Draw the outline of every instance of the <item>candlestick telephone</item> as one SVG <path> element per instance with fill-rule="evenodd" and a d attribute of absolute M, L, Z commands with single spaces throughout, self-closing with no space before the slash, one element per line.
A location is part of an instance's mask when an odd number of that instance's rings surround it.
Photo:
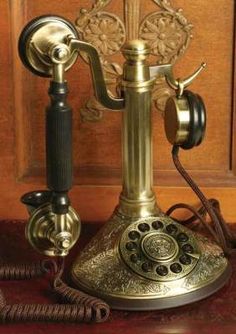
<path fill-rule="evenodd" d="M 51 78 L 49 93 L 51 101 L 46 110 L 46 154 L 47 184 L 48 190 L 31 192 L 23 195 L 22 202 L 27 205 L 30 215 L 26 230 L 26 237 L 34 248 L 45 255 L 62 257 L 66 256 L 79 237 L 80 231 L 80 218 L 70 204 L 68 193 L 72 186 L 72 112 L 67 101 L 68 88 L 64 73 L 74 65 L 81 51 L 88 55 L 95 91 L 98 101 L 109 109 L 121 110 L 123 114 L 122 158 L 123 162 L 123 186 L 118 205 L 110 219 L 79 255 L 75 261 L 71 273 L 74 284 L 85 292 L 103 299 L 114 309 L 137 310 L 163 309 L 182 305 L 202 299 L 220 289 L 230 277 L 231 268 L 225 254 L 230 246 L 231 235 L 221 216 L 217 201 L 208 201 L 180 163 L 178 156 L 179 149 L 189 150 L 200 144 L 204 137 L 206 126 L 206 111 L 202 97 L 186 89 L 204 68 L 204 64 L 191 76 L 183 80 L 174 78 L 171 64 L 159 65 L 149 65 L 147 59 L 151 51 L 143 40 L 127 41 L 122 50 L 125 59 L 121 84 L 121 93 L 119 97 L 112 96 L 107 91 L 98 53 L 95 47 L 80 40 L 76 30 L 70 22 L 62 17 L 50 15 L 39 17 L 28 23 L 22 32 L 19 41 L 19 55 L 26 68 L 36 75 Z M 168 85 L 175 90 L 175 95 L 169 98 L 165 106 L 164 121 L 166 137 L 173 146 L 172 154 L 175 166 L 196 193 L 214 224 L 215 229 L 205 221 L 202 212 L 185 205 L 174 206 L 165 214 L 158 208 L 152 186 L 152 152 L 151 107 L 152 89 L 155 81 L 158 76 L 164 76 Z M 186 224 L 199 218 L 216 240 L 213 242 L 209 239 L 189 229 Z M 195 216 L 183 224 L 169 217 L 173 210 L 180 207 L 189 208 Z"/>

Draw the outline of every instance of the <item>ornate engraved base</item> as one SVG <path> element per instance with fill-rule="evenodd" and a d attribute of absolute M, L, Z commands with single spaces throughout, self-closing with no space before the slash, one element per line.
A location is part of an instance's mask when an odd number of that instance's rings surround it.
<path fill-rule="evenodd" d="M 227 281 L 231 273 L 231 268 L 220 247 L 198 234 L 177 223 L 167 216 L 151 217 L 134 220 L 120 215 L 117 210 L 108 222 L 84 249 L 75 262 L 72 269 L 73 280 L 77 286 L 83 290 L 106 300 L 113 309 L 142 310 L 161 309 L 179 306 L 205 298 L 221 288 Z"/>

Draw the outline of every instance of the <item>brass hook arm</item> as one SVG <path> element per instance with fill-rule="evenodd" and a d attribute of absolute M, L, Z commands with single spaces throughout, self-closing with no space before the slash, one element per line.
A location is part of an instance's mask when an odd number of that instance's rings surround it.
<path fill-rule="evenodd" d="M 169 86 L 175 90 L 179 90 L 180 86 L 180 81 L 181 83 L 181 90 L 182 90 L 189 86 L 195 79 L 206 66 L 206 63 L 202 63 L 200 67 L 191 75 L 184 79 L 175 79 L 174 77 L 172 64 L 158 65 L 150 66 L 150 74 L 151 78 L 154 78 L 160 75 L 164 75 Z"/>
<path fill-rule="evenodd" d="M 186 78 L 182 80 L 181 80 L 184 87 L 185 88 L 189 86 L 202 71 L 206 66 L 206 64 L 204 61 L 200 66 L 193 74 Z"/>
<path fill-rule="evenodd" d="M 107 108 L 114 110 L 120 110 L 124 108 L 124 99 L 120 98 L 111 97 L 107 90 L 101 65 L 98 53 L 95 47 L 87 43 L 74 38 L 69 40 L 69 46 L 72 52 L 80 52 L 78 51 L 86 52 L 89 58 L 90 62 L 90 66 L 92 74 L 94 90 L 97 98 L 100 103 Z"/>

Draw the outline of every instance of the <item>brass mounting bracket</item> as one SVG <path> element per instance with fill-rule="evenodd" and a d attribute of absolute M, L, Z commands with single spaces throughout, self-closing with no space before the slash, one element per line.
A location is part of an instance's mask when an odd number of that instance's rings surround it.
<path fill-rule="evenodd" d="M 34 211 L 29 220 L 26 226 L 25 233 L 27 239 L 33 247 L 35 249 L 39 252 L 45 255 L 50 256 L 66 256 L 71 248 L 72 248 L 78 239 L 80 234 L 81 228 L 80 218 L 72 207 L 69 207 L 69 211 L 66 215 L 65 220 L 66 225 L 64 231 L 58 234 L 55 228 L 55 223 L 56 215 L 52 211 L 51 204 L 46 203 Z"/>
<path fill-rule="evenodd" d="M 124 99 L 120 98 L 116 98 L 110 95 L 107 90 L 102 68 L 99 57 L 98 51 L 90 44 L 79 40 L 77 32 L 74 26 L 68 21 L 59 16 L 41 16 L 28 23 L 22 32 L 19 41 L 19 53 L 22 61 L 27 68 L 32 72 L 37 75 L 45 77 L 53 77 L 53 80 L 57 82 L 64 82 L 64 72 L 66 71 L 76 62 L 79 52 L 85 52 L 89 57 L 94 86 L 97 98 L 102 105 L 113 110 L 122 110 L 124 107 Z"/>

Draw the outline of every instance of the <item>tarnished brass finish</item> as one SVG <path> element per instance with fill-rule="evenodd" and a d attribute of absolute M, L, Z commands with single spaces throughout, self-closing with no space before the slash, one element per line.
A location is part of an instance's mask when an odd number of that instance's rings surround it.
<path fill-rule="evenodd" d="M 189 135 L 190 115 L 189 106 L 186 98 L 181 98 L 173 97 L 168 99 L 166 107 L 167 112 L 165 114 L 165 131 L 168 141 L 173 144 L 177 143 L 180 145 L 187 140 Z"/>
<path fill-rule="evenodd" d="M 29 68 L 40 75 L 53 75 L 54 80 L 60 82 L 64 79 L 64 71 L 72 65 L 78 53 L 86 54 L 86 60 L 90 62 L 95 90 L 98 99 L 105 107 L 117 110 L 124 108 L 123 117 L 123 186 L 118 206 L 108 222 L 85 248 L 75 262 L 72 271 L 72 276 L 75 283 L 89 293 L 103 298 L 114 308 L 134 310 L 162 309 L 182 305 L 205 298 L 223 286 L 229 278 L 231 271 L 229 264 L 220 247 L 176 222 L 164 215 L 157 206 L 152 186 L 152 149 L 151 104 L 153 87 L 158 75 L 164 76 L 168 84 L 176 90 L 177 97 L 170 100 L 167 131 L 172 139 L 184 140 L 188 134 L 188 106 L 181 99 L 183 91 L 204 68 L 204 64 L 190 76 L 183 80 L 174 78 L 171 64 L 150 67 L 146 60 L 151 50 L 144 41 L 134 40 L 125 44 L 123 51 L 125 59 L 121 88 L 123 98 L 114 98 L 107 91 L 98 52 L 95 47 L 83 41 L 79 41 L 76 34 L 72 37 L 68 31 L 74 30 L 66 20 L 58 18 L 43 17 L 30 24 L 23 33 L 24 49 L 21 54 Z M 26 229 L 26 235 L 33 247 L 47 255 L 65 256 L 78 238 L 80 231 L 80 219 L 71 207 L 66 215 L 53 215 L 51 205 L 45 204 L 36 209 L 30 219 Z M 148 17 L 148 23 L 153 19 L 152 15 Z M 143 26 L 145 34 L 147 21 Z"/>
<path fill-rule="evenodd" d="M 154 80 L 150 78 L 149 66 L 145 60 L 150 52 L 148 45 L 144 42 L 139 40 L 135 40 L 126 44 L 123 49 L 123 53 L 126 60 L 124 67 L 122 86 L 125 103 L 125 108 L 123 114 L 123 141 L 122 145 L 123 151 L 123 187 L 118 208 L 119 212 L 130 217 L 144 217 L 157 214 L 159 210 L 157 207 L 154 193 L 152 187 L 153 180 L 152 173 L 152 137 L 151 114 L 151 93 L 153 88 Z"/>
<path fill-rule="evenodd" d="M 120 110 L 124 108 L 124 98 L 113 97 L 107 90 L 106 84 L 104 79 L 102 67 L 100 61 L 98 52 L 95 47 L 88 43 L 71 38 L 69 44 L 73 52 L 77 52 L 75 53 L 82 52 L 86 54 L 90 62 L 90 67 L 92 75 L 94 88 L 95 93 L 98 100 L 102 105 L 113 110 Z"/>
<path fill-rule="evenodd" d="M 89 243 L 81 253 L 74 263 L 72 270 L 72 278 L 76 285 L 89 293 L 100 297 L 106 300 L 112 308 L 118 309 L 135 310 L 143 310 L 162 309 L 174 307 L 190 303 L 204 298 L 212 294 L 223 286 L 231 275 L 231 269 L 223 253 L 221 248 L 204 237 L 175 222 L 170 218 L 165 216 L 159 217 L 148 217 L 137 220 L 122 216 L 116 211 L 108 222 Z M 151 227 L 151 223 L 157 220 L 164 222 L 164 231 L 166 226 L 174 224 L 178 228 L 177 235 L 181 231 L 187 235 L 189 242 L 183 242 L 183 244 L 189 243 L 198 254 L 189 254 L 192 261 L 190 265 L 184 265 L 179 261 L 181 254 L 167 262 L 159 261 L 151 261 L 154 265 L 151 271 L 145 272 L 142 267 L 148 259 L 139 247 L 137 252 L 134 250 L 127 251 L 130 254 L 126 256 L 126 244 L 132 240 L 128 236 L 131 231 L 138 231 L 137 225 L 147 223 L 150 227 L 150 231 L 143 232 L 141 238 L 149 233 L 156 233 Z M 156 269 L 158 265 L 165 265 L 167 263 L 168 273 L 165 277 L 157 274 Z M 182 272 L 176 273 L 170 271 L 170 265 L 176 263 L 181 264 Z M 133 263 L 131 259 L 132 255 L 137 253 L 141 254 L 141 258 L 140 262 Z M 163 254 L 166 247 L 162 247 Z"/>
<path fill-rule="evenodd" d="M 167 82 L 169 86 L 173 89 L 177 91 L 177 95 L 178 97 L 182 96 L 184 89 L 186 89 L 198 76 L 206 66 L 206 62 L 203 62 L 192 74 L 184 79 L 175 79 L 173 72 L 173 67 L 171 64 L 157 65 L 153 65 L 149 67 L 150 69 L 150 74 L 151 78 L 156 78 L 160 76 L 165 76 Z"/>
<path fill-rule="evenodd" d="M 205 298 L 223 286 L 230 276 L 231 270 L 221 248 L 207 239 L 195 233 L 164 215 L 157 206 L 152 186 L 152 142 L 151 119 L 151 96 L 154 80 L 160 74 L 164 75 L 168 83 L 173 85 L 178 93 L 198 75 L 202 67 L 185 80 L 175 80 L 172 71 L 171 65 L 156 66 L 150 68 L 146 60 L 150 51 L 145 42 L 135 40 L 126 44 L 123 48 L 123 53 L 126 60 L 123 73 L 122 88 L 125 105 L 123 116 L 123 187 L 118 206 L 110 220 L 106 224 L 84 249 L 76 260 L 72 269 L 72 276 L 75 284 L 87 292 L 105 299 L 112 307 L 118 309 L 139 310 L 162 309 L 182 305 Z M 183 138 L 188 135 L 187 115 L 180 133 L 171 132 L 170 136 Z M 170 123 L 177 107 L 173 104 L 170 108 Z M 187 112 L 188 108 L 184 103 L 178 103 L 178 108 Z M 178 125 L 178 113 L 174 122 Z"/>
<path fill-rule="evenodd" d="M 121 110 L 124 106 L 124 100 L 121 98 L 114 98 L 107 90 L 99 57 L 98 51 L 91 44 L 78 40 L 77 31 L 69 21 L 57 16 L 43 16 L 37 18 L 26 26 L 21 34 L 19 41 L 19 53 L 24 64 L 35 74 L 48 77 L 52 77 L 53 81 L 61 83 L 64 82 L 64 72 L 66 71 L 76 62 L 79 52 L 85 53 L 90 61 L 91 59 L 91 70 L 94 84 L 94 88 L 98 101 L 106 107 L 115 110 Z"/>
<path fill-rule="evenodd" d="M 119 78 L 122 73 L 122 64 L 113 56 L 120 52 L 125 42 L 130 40 L 141 39 L 147 42 L 150 47 L 150 51 L 157 59 L 156 63 L 159 65 L 168 63 L 173 65 L 177 59 L 183 56 L 189 45 L 191 40 L 193 27 L 183 10 L 175 7 L 175 2 L 167 0 L 148 0 L 154 6 L 152 12 L 146 15 L 142 15 L 143 0 L 123 0 L 123 16 L 124 20 L 122 21 L 121 16 L 114 12 L 110 12 L 109 5 L 116 0 L 94 0 L 91 6 L 85 8 L 81 8 L 76 19 L 76 26 L 79 35 L 79 39 L 92 44 L 97 48 L 102 66 L 106 82 L 110 91 L 116 91 L 119 84 Z M 154 83 L 155 87 L 152 94 L 153 107 L 157 109 L 159 113 L 163 113 L 166 100 L 173 94 L 173 90 L 167 86 L 164 77 L 158 77 Z M 108 110 L 91 96 L 80 111 L 84 121 L 99 121 L 103 116 L 103 111 Z"/>
<path fill-rule="evenodd" d="M 187 229 L 164 217 L 159 218 L 153 217 L 149 217 L 144 220 L 139 220 L 129 225 L 122 234 L 119 245 L 119 248 L 121 255 L 127 266 L 139 275 L 148 279 L 159 282 L 167 282 L 182 278 L 191 272 L 197 264 L 200 257 L 200 250 L 194 238 Z M 191 245 L 193 252 L 184 252 L 182 248 L 186 244 Z M 170 269 L 173 264 L 174 264 L 181 269 L 176 273 Z M 180 261 L 184 255 L 189 263 L 186 265 L 182 265 Z M 187 240 L 184 242 L 178 240 L 178 235 L 184 235 Z M 175 232 L 169 233 L 168 231 L 168 226 L 176 228 Z M 157 229 L 152 224 L 156 222 L 163 225 Z M 158 274 L 158 268 L 164 268 L 163 275 Z M 147 229 L 143 230 L 139 230 L 146 223 Z M 139 237 L 134 238 L 135 234 Z"/>
<path fill-rule="evenodd" d="M 19 53 L 23 62 L 30 70 L 38 75 L 49 77 L 53 77 L 53 70 L 56 65 L 60 65 L 58 72 L 54 81 L 61 82 L 61 76 L 63 72 L 68 70 L 75 62 L 78 56 L 77 52 L 73 54 L 67 44 L 68 38 L 76 38 L 78 37 L 76 29 L 68 22 L 62 18 L 55 16 L 43 16 L 38 18 L 33 23 L 32 21 L 26 26 L 21 35 L 19 42 Z"/>
<path fill-rule="evenodd" d="M 69 212 L 65 215 L 55 215 L 52 211 L 51 204 L 46 203 L 34 211 L 29 220 L 26 226 L 25 234 L 27 239 L 34 248 L 41 253 L 48 256 L 66 256 L 75 243 L 78 239 L 80 234 L 81 226 L 80 218 L 72 207 L 69 207 Z"/>

